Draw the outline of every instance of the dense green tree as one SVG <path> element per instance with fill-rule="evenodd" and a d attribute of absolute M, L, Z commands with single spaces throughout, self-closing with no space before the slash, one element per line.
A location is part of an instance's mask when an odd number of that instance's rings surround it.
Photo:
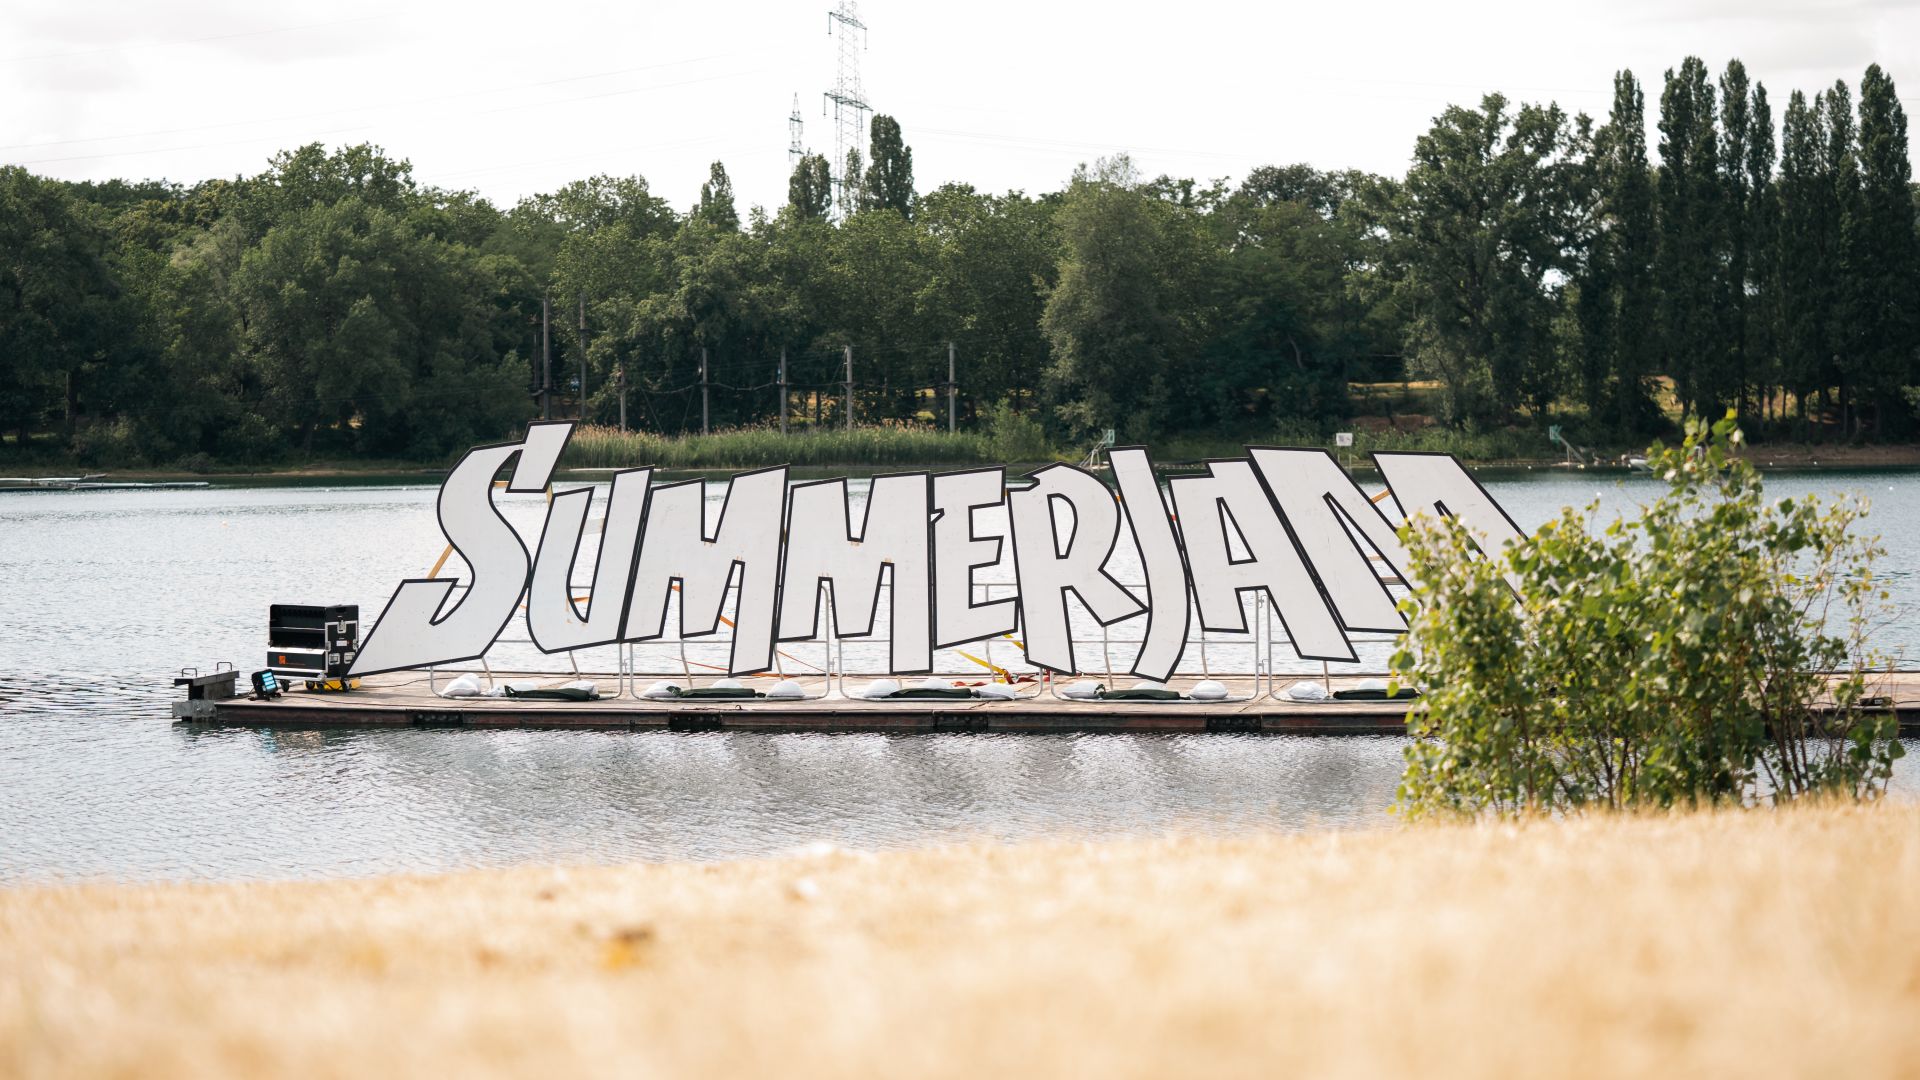
<path fill-rule="evenodd" d="M 1143 190 L 1127 158 L 1118 157 L 1078 171 L 1055 216 L 1062 247 L 1058 279 L 1049 296 L 1041 321 L 1053 354 L 1045 382 L 1055 418 L 1074 437 L 1112 426 L 1125 440 L 1158 436 L 1181 418 L 1194 383 L 1195 355 L 1218 267 L 1216 254 L 1204 244 L 1191 212 Z"/>
<path fill-rule="evenodd" d="M 643 237 L 669 233 L 678 223 L 667 201 L 654 195 L 643 176 L 616 177 L 600 174 L 581 181 L 573 181 L 552 193 L 532 196 L 522 202 L 516 210 L 521 218 L 546 224 L 565 234 L 595 231 L 623 224 L 634 236 Z"/>
<path fill-rule="evenodd" d="M 911 216 L 915 196 L 911 148 L 905 145 L 899 124 L 893 117 L 877 113 L 870 123 L 870 141 L 872 160 L 864 175 L 862 205 L 869 209 L 890 209 L 904 216 Z"/>
<path fill-rule="evenodd" d="M 1649 165 L 1643 90 L 1621 71 L 1606 124 L 1496 97 L 1446 110 L 1420 139 L 1403 178 L 1272 164 L 1229 179 L 1135 175 L 1124 159 L 1081 170 L 1063 192 L 987 195 L 959 183 L 916 195 L 910 153 L 893 117 L 872 119 L 872 163 L 808 156 L 793 174 L 782 212 L 741 214 L 724 168 L 715 163 L 691 212 L 679 216 L 638 177 L 593 176 L 502 209 L 473 193 L 427 187 L 378 146 L 301 146 L 274 156 L 259 174 L 191 184 L 124 180 L 67 183 L 8 172 L 0 199 L 0 447 L 91 462 L 264 459 L 284 451 L 425 456 L 510 432 L 538 409 L 544 300 L 558 407 L 604 422 L 619 410 L 614 370 L 625 373 L 634 423 L 673 432 L 698 427 L 701 350 L 713 423 L 765 423 L 779 411 L 781 356 L 797 423 L 845 419 L 845 353 L 853 351 L 858 416 L 873 421 L 941 420 L 949 341 L 958 360 L 962 422 L 1027 413 L 1070 439 L 1113 425 L 1135 439 L 1194 431 L 1260 439 L 1333 426 L 1388 381 L 1434 378 L 1452 424 L 1586 423 L 1586 442 L 1660 431 L 1663 377 L 1691 413 L 1737 406 L 1754 433 L 1793 413 L 1805 435 L 1883 438 L 1910 433 L 1920 327 L 1920 239 L 1902 107 L 1884 71 L 1869 68 L 1855 98 L 1845 83 L 1789 101 L 1777 143 L 1766 91 L 1734 60 L 1715 81 L 1690 57 L 1662 88 L 1658 168 Z"/>
<path fill-rule="evenodd" d="M 1779 287 L 1779 203 L 1774 171 L 1777 151 L 1772 112 L 1765 86 L 1754 84 L 1746 145 L 1746 202 L 1743 231 L 1746 253 L 1746 315 L 1743 340 L 1745 390 L 1759 389 L 1764 412 L 1772 397 L 1771 389 L 1779 382 L 1777 304 L 1775 295 Z"/>
<path fill-rule="evenodd" d="M 807 153 L 795 168 L 789 180 L 787 209 L 800 220 L 814 221 L 825 220 L 832 211 L 832 183 L 829 164 L 823 156 Z"/>
<path fill-rule="evenodd" d="M 1838 214 L 1824 152 L 1824 101 L 1818 94 L 1811 103 L 1798 89 L 1791 94 L 1784 115 L 1779 193 L 1781 205 L 1776 252 L 1776 345 L 1782 385 L 1792 395 L 1801 421 L 1809 420 L 1809 408 L 1818 393 L 1830 385 L 1828 328 L 1831 320 L 1829 295 L 1838 266 Z"/>
<path fill-rule="evenodd" d="M 1397 291 L 1413 316 L 1407 345 L 1411 370 L 1444 382 L 1449 419 L 1457 423 L 1503 422 L 1524 402 L 1544 413 L 1564 381 L 1553 360 L 1554 277 L 1568 267 L 1568 215 L 1556 199 L 1566 180 L 1553 165 L 1569 144 L 1568 120 L 1556 106 L 1524 105 L 1511 113 L 1503 95 L 1491 94 L 1475 109 L 1449 107 L 1416 142 L 1413 165 L 1380 214 L 1393 243 Z"/>
<path fill-rule="evenodd" d="M 1850 357 L 1856 367 L 1863 398 L 1872 403 L 1881 426 L 1896 426 L 1903 434 L 1910 430 L 1910 419 L 1899 392 L 1902 386 L 1920 382 L 1920 368 L 1916 367 L 1916 334 L 1920 329 L 1920 240 L 1916 240 L 1906 117 L 1893 83 L 1877 64 L 1869 67 L 1861 84 L 1857 146 L 1859 192 L 1845 225 L 1850 261 L 1845 278 L 1849 312 L 1857 324 Z"/>
<path fill-rule="evenodd" d="M 64 434 L 71 439 L 83 405 L 83 385 L 114 361 L 127 342 L 120 286 L 111 271 L 106 230 L 56 182 L 42 180 L 17 167 L 0 167 L 0 424 L 13 430 L 24 447 L 31 429 L 50 412 L 60 415 Z"/>
<path fill-rule="evenodd" d="M 842 171 L 836 182 L 840 217 L 844 219 L 866 208 L 865 198 L 863 158 L 858 147 L 851 147 L 847 152 L 845 160 L 841 163 Z"/>
<path fill-rule="evenodd" d="M 1049 344 L 1041 329 L 1046 300 L 1058 269 L 1058 243 L 1053 230 L 1054 203 L 1013 193 L 1003 196 L 983 195 L 965 185 L 945 185 L 919 199 L 915 221 L 925 233 L 929 276 L 919 307 L 932 338 L 954 341 L 962 359 L 958 380 L 966 392 L 962 403 L 970 417 L 981 407 L 1006 399 L 1022 405 L 1035 395 L 1049 360 Z"/>
<path fill-rule="evenodd" d="M 1864 337 L 1866 313 L 1856 310 L 1857 296 L 1849 286 L 1864 239 L 1855 225 L 1860 217 L 1860 174 L 1854 146 L 1854 123 L 1850 91 L 1844 81 L 1838 81 L 1824 93 L 1825 125 L 1824 170 L 1832 189 L 1833 207 L 1830 229 L 1834 254 L 1827 286 L 1829 339 L 1822 385 L 1836 389 L 1840 429 L 1848 438 L 1855 432 L 1856 416 L 1854 398 L 1858 386 L 1852 361 Z"/>
<path fill-rule="evenodd" d="M 919 318 L 919 300 L 928 283 L 923 234 L 897 213 L 862 213 L 847 220 L 831 234 L 821 277 L 814 285 L 822 295 L 823 332 L 814 344 L 827 352 L 829 362 L 838 363 L 841 347 L 852 345 L 855 351 L 856 417 L 872 420 L 913 415 L 920 407 L 915 393 L 944 376 L 944 349 L 928 335 Z"/>
<path fill-rule="evenodd" d="M 1727 254 L 1726 192 L 1719 164 L 1720 154 L 1714 94 L 1704 61 L 1689 56 L 1678 70 L 1667 70 L 1659 121 L 1661 162 L 1657 186 L 1659 234 L 1654 276 L 1660 299 L 1658 312 L 1665 364 L 1682 406 L 1699 416 L 1719 415 L 1736 390 L 1729 371 L 1725 281 L 1721 269 Z"/>
<path fill-rule="evenodd" d="M 1751 147 L 1753 107 L 1752 89 L 1744 65 L 1736 58 L 1729 62 L 1719 81 L 1720 119 L 1718 163 L 1721 171 L 1721 204 L 1725 233 L 1725 275 L 1719 290 L 1723 311 L 1725 370 L 1716 374 L 1715 384 L 1726 387 L 1738 410 L 1744 414 L 1750 371 L 1750 309 L 1752 249 L 1753 183 L 1748 170 Z"/>
<path fill-rule="evenodd" d="M 735 204 L 731 181 L 722 162 L 716 161 L 711 164 L 709 178 L 701 187 L 699 202 L 693 216 L 719 229 L 730 231 L 739 229 L 740 221 Z"/>
<path fill-rule="evenodd" d="M 1630 71 L 1621 71 L 1615 75 L 1613 103 L 1608 121 L 1596 132 L 1591 171 L 1595 192 L 1594 229 L 1590 240 L 1585 273 L 1580 280 L 1579 313 L 1584 337 L 1581 382 L 1590 416 L 1610 429 L 1646 432 L 1658 415 L 1648 384 L 1658 365 L 1655 313 L 1656 299 L 1651 280 L 1656 243 L 1654 193 L 1647 155 L 1643 89 Z"/>
<path fill-rule="evenodd" d="M 1271 417 L 1322 423 L 1348 414 L 1347 384 L 1375 370 L 1369 362 L 1384 354 L 1397 353 L 1404 328 L 1383 317 L 1375 295 L 1363 287 L 1373 254 L 1368 221 L 1355 202 L 1355 191 L 1379 180 L 1356 173 L 1323 173 L 1304 165 L 1258 168 L 1221 202 L 1211 219 L 1226 251 L 1219 329 L 1209 353 L 1205 378 L 1212 409 L 1224 423 Z"/>
<path fill-rule="evenodd" d="M 350 195 L 333 203 L 306 207 L 284 217 L 243 258 L 231 284 L 245 326 L 242 347 L 267 390 L 268 417 L 290 429 L 303 452 L 312 452 L 320 441 L 347 451 L 438 456 L 479 435 L 500 431 L 522 400 L 518 370 L 497 352 L 492 322 L 497 317 L 485 271 L 462 257 L 463 251 L 418 235 L 401 216 Z"/>

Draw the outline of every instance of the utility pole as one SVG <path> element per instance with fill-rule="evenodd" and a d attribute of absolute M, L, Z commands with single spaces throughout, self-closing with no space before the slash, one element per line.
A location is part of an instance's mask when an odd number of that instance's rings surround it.
<path fill-rule="evenodd" d="M 843 403 L 843 409 L 845 413 L 845 426 L 847 431 L 851 432 L 853 425 L 853 399 L 854 393 L 853 370 L 853 352 L 850 344 L 844 347 L 845 369 L 845 397 Z"/>
<path fill-rule="evenodd" d="M 707 348 L 703 345 L 701 349 L 700 374 L 702 413 L 702 435 L 709 435 L 709 398 L 708 355 Z"/>
<path fill-rule="evenodd" d="M 956 409 L 957 393 L 955 344 L 950 340 L 947 344 L 949 367 L 947 387 L 949 430 L 950 435 L 954 434 L 956 429 Z"/>
<path fill-rule="evenodd" d="M 866 46 L 866 26 L 859 16 L 856 0 L 840 0 L 837 9 L 828 12 L 828 31 L 837 41 L 838 64 L 835 87 L 823 94 L 823 115 L 827 103 L 831 102 L 835 128 L 834 158 L 831 163 L 832 183 L 837 196 L 836 202 L 842 219 L 852 214 L 860 185 L 860 177 L 847 175 L 848 153 L 863 151 L 871 107 L 863 90 L 859 68 L 859 56 Z"/>
<path fill-rule="evenodd" d="M 585 418 L 584 412 L 587 396 L 586 314 L 583 292 L 579 297 L 578 320 L 579 372 L 579 386 L 577 404 L 577 418 L 583 422 Z"/>
<path fill-rule="evenodd" d="M 788 368 L 787 350 L 784 346 L 781 350 L 778 381 L 780 390 L 779 406 L 780 430 L 783 437 L 788 436 L 788 413 L 789 409 Z"/>
<path fill-rule="evenodd" d="M 551 364 L 549 327 L 550 317 L 550 296 L 543 296 L 541 327 L 542 385 L 541 400 L 542 420 L 551 420 Z"/>
<path fill-rule="evenodd" d="M 619 429 L 622 434 L 627 433 L 627 395 L 624 365 L 620 365 L 615 368 L 615 381 L 618 392 L 619 408 Z"/>
<path fill-rule="evenodd" d="M 796 170 L 806 155 L 803 134 L 803 121 L 797 94 L 795 92 L 789 120 L 790 143 L 789 148 L 789 174 Z"/>

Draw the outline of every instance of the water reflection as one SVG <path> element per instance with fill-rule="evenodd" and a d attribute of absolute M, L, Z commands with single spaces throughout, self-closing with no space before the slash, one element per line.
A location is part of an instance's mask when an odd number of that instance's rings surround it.
<path fill-rule="evenodd" d="M 914 845 L 958 839 L 1361 824 L 1383 820 L 1400 772 L 1401 739 L 1364 737 L 702 734 L 496 731 L 275 732 L 178 726 L 166 720 L 172 671 L 227 658 L 246 668 L 261 655 L 265 606 L 272 601 L 342 600 L 376 611 L 396 580 L 419 573 L 439 550 L 431 487 L 63 493 L 0 497 L 0 586 L 9 627 L 0 636 L 0 882 L 76 877 L 211 878 L 341 875 L 559 860 L 710 859 L 765 855 L 820 840 L 859 848 Z M 1920 526 L 1920 473 L 1770 478 L 1773 492 L 1864 489 L 1878 501 L 1872 524 L 1894 548 L 1883 572 L 1905 610 L 1884 642 L 1913 656 Z M 1649 482 L 1560 476 L 1489 483 L 1523 525 L 1600 492 L 1610 506 L 1628 507 L 1652 491 Z M 1902 790 L 1920 787 L 1920 744 L 1902 765 Z"/>

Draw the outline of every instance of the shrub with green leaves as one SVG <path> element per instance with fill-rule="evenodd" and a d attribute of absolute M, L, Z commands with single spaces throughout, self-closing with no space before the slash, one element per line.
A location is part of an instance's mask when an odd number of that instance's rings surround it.
<path fill-rule="evenodd" d="M 1879 544 L 1853 530 L 1866 504 L 1799 498 L 1766 501 L 1757 470 L 1730 454 L 1742 439 L 1730 416 L 1711 428 L 1694 421 L 1679 448 L 1652 447 L 1647 462 L 1668 487 L 1638 518 L 1597 527 L 1597 503 L 1564 512 L 1528 539 L 1483 556 L 1475 538 L 1456 520 L 1419 516 L 1402 529 L 1418 584 L 1402 605 L 1410 627 L 1392 661 L 1397 680 L 1427 688 L 1408 720 L 1413 737 L 1398 798 L 1403 812 L 1530 814 L 1583 809 L 1783 801 L 1821 792 L 1869 798 L 1883 791 L 1901 747 L 1891 713 L 1863 708 L 1870 666 L 1866 635 L 1888 611 L 1887 595 L 1871 574 Z"/>

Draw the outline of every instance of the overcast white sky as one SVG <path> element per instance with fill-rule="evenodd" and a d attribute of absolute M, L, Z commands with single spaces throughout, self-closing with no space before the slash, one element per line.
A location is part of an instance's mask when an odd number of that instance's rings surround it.
<path fill-rule="evenodd" d="M 309 141 L 377 143 L 410 160 L 422 182 L 476 190 L 503 203 L 595 173 L 640 174 L 680 209 L 692 203 L 711 160 L 726 162 L 742 206 L 784 201 L 790 107 L 797 91 L 811 148 L 830 152 L 834 136 L 820 94 L 833 84 L 836 58 L 823 0 L 611 5 L 572 0 L 509 4 L 491 0 L 8 0 L 0 15 L 0 161 L 67 178 L 162 177 L 183 181 L 258 172 L 272 151 Z M 1415 138 L 1444 106 L 1494 90 L 1604 116 L 1613 70 L 1630 66 L 1647 84 L 1651 117 L 1662 71 L 1692 52 L 1717 71 L 1735 55 L 1768 87 L 1778 116 L 1789 90 L 1857 80 L 1876 59 L 1897 79 L 1910 112 L 1920 101 L 1920 4 L 1890 0 L 1809 4 L 1767 0 L 1627 0 L 1571 3 L 1320 0 L 1310 3 L 1067 3 L 985 0 L 960 5 L 862 0 L 870 45 L 860 58 L 868 100 L 903 124 L 921 190 L 955 179 L 991 190 L 1057 188 L 1078 162 L 1125 149 L 1146 174 L 1238 178 L 1255 164 L 1296 162 L 1400 172 Z"/>

